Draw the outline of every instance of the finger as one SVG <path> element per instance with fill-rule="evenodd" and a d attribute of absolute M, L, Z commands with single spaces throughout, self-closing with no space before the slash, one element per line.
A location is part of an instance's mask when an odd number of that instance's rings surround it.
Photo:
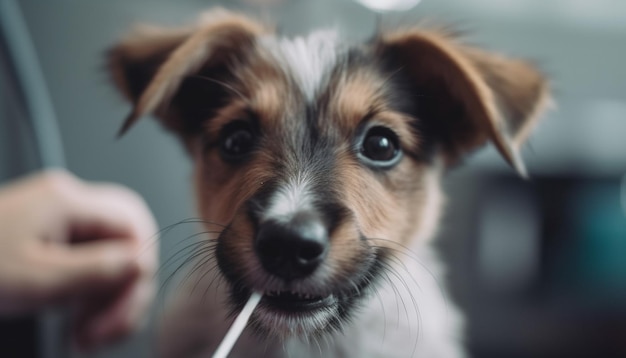
<path fill-rule="evenodd" d="M 95 239 L 106 237 L 118 237 L 139 243 L 153 236 L 156 232 L 155 222 L 147 206 L 141 197 L 129 189 L 114 184 L 81 184 L 65 200 L 64 212 L 61 213 L 70 233 L 77 237 Z"/>
<path fill-rule="evenodd" d="M 73 238 L 67 234 L 79 234 L 79 236 L 108 237 L 122 237 L 133 240 L 142 241 L 154 236 L 156 232 L 156 225 L 151 213 L 143 199 L 135 192 L 122 186 L 113 184 L 95 184 L 84 182 L 67 172 L 58 170 L 51 170 L 13 184 L 8 196 L 16 203 L 31 203 L 27 208 L 37 222 L 33 226 L 38 232 L 39 236 L 66 242 Z"/>
<path fill-rule="evenodd" d="M 158 241 L 155 237 L 157 231 L 154 219 L 142 198 L 132 191 L 120 186 L 109 184 L 83 184 L 83 188 L 76 193 L 67 205 L 66 220 L 72 234 L 90 242 L 119 239 L 128 243 L 133 246 L 133 254 L 139 269 L 139 273 L 143 280 L 152 280 L 158 263 Z M 76 248 L 82 245 L 71 245 Z M 71 241 L 77 241 L 74 237 Z M 91 246 L 96 250 L 96 246 Z"/>
<path fill-rule="evenodd" d="M 48 291 L 49 298 L 54 301 L 70 300 L 74 298 L 101 292 L 120 285 L 129 280 L 138 276 L 141 270 L 134 245 L 118 239 L 110 239 L 94 242 L 80 244 L 68 247 L 53 247 L 49 248 L 46 256 L 41 259 L 41 266 L 47 272 L 42 274 L 46 282 L 41 285 L 43 290 Z"/>

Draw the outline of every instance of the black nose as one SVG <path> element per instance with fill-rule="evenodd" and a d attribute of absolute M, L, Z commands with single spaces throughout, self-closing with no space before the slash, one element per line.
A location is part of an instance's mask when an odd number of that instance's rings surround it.
<path fill-rule="evenodd" d="M 321 220 L 316 215 L 309 213 L 299 213 L 287 222 L 268 221 L 261 224 L 255 240 L 255 247 L 258 256 L 264 268 L 270 273 L 286 280 L 303 278 L 311 274 L 320 264 L 326 255 L 329 244 L 327 228 Z"/>

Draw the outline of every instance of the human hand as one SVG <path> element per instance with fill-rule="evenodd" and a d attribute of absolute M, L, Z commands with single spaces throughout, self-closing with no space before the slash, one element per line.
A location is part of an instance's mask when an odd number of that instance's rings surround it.
<path fill-rule="evenodd" d="M 56 170 L 36 175 L 16 182 L 0 189 L 0 315 L 27 313 L 57 304 L 70 304 L 74 310 L 74 339 L 80 347 L 87 349 L 115 340 L 131 332 L 139 326 L 154 296 L 154 275 L 158 258 L 156 242 L 147 242 L 156 232 L 155 223 L 144 201 L 132 191 L 118 185 L 86 183 L 65 172 Z"/>

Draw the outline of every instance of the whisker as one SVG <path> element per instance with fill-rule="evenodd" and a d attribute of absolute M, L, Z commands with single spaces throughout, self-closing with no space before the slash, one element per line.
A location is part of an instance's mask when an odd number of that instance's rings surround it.
<path fill-rule="evenodd" d="M 214 247 L 212 246 L 205 247 L 199 250 L 189 257 L 189 262 L 198 261 L 192 268 L 180 281 L 176 290 L 180 289 L 183 284 L 187 282 L 188 279 L 190 279 L 194 272 L 196 270 L 202 267 L 201 263 L 210 261 L 212 257 L 210 255 L 213 251 Z"/>
<path fill-rule="evenodd" d="M 201 223 L 207 225 L 212 225 L 224 228 L 224 225 L 199 218 L 187 218 L 161 228 L 155 233 L 146 240 L 142 245 L 139 250 L 139 255 L 144 254 L 146 250 L 147 250 L 153 246 L 161 239 L 161 240 L 165 239 L 166 235 L 174 229 L 181 225 L 186 224 L 194 224 Z"/>
<path fill-rule="evenodd" d="M 394 241 L 388 239 L 376 238 L 367 238 L 364 240 L 373 241 L 383 241 L 388 244 L 393 245 L 399 246 L 399 248 L 387 247 L 388 246 L 372 245 L 385 249 L 394 250 L 405 255 L 416 263 L 424 269 L 433 280 L 437 286 L 439 292 L 443 298 L 447 313 L 446 314 L 447 316 L 449 309 L 449 299 L 446 291 L 443 285 L 439 282 L 439 278 L 422 262 L 415 252 L 414 252 L 409 248 L 401 244 Z"/>
<path fill-rule="evenodd" d="M 183 248 L 179 250 L 162 265 L 156 272 L 159 273 L 166 268 L 181 260 L 182 259 L 183 261 L 163 282 L 158 292 L 158 296 L 162 295 L 172 279 L 185 267 L 189 264 L 193 262 L 193 258 L 196 257 L 197 253 L 195 253 L 190 257 L 183 256 L 197 247 L 201 247 L 214 244 L 210 241 L 200 241 L 188 245 Z M 206 234 L 206 232 L 201 232 L 190 236 L 195 237 L 201 235 Z M 204 248 L 199 251 L 205 250 Z"/>
<path fill-rule="evenodd" d="M 412 291 L 407 284 L 400 273 L 396 271 L 392 266 L 388 266 L 389 271 L 398 279 L 405 288 L 410 297 L 414 307 L 416 311 L 417 325 L 416 339 L 414 343 L 413 352 L 414 353 L 410 356 L 414 356 L 420 336 L 420 329 L 419 329 L 422 324 L 422 319 L 420 310 L 415 298 L 412 293 Z M 406 316 L 409 331 L 409 335 L 411 335 L 411 328 L 410 321 L 408 315 L 408 311 Z"/>
<path fill-rule="evenodd" d="M 190 296 L 193 296 L 197 288 L 204 278 L 218 268 L 218 263 L 214 262 L 212 266 L 207 269 L 203 274 L 199 276 L 190 293 Z M 208 263 L 211 261 L 207 260 L 203 265 Z"/>
<path fill-rule="evenodd" d="M 204 240 L 195 242 L 186 246 L 179 250 L 174 254 L 169 257 L 166 261 L 162 263 L 155 273 L 156 276 L 163 270 L 171 265 L 173 260 L 175 261 L 179 259 L 177 256 L 184 254 L 186 250 L 190 249 L 196 246 L 200 246 L 204 245 L 213 244 L 213 240 Z M 179 245 L 188 240 L 190 240 L 202 235 L 216 233 L 212 231 L 205 231 L 193 234 L 182 240 L 175 245 Z"/>

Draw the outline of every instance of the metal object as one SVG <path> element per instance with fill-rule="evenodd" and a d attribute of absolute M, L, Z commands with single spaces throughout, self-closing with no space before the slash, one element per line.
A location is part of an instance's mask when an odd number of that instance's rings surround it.
<path fill-rule="evenodd" d="M 50 96 L 46 89 L 44 77 L 23 16 L 17 3 L 13 0 L 1 0 L 0 5 L 0 30 L 4 34 L 9 56 L 22 92 L 36 141 L 41 166 L 45 168 L 56 167 L 64 167 L 65 163 L 62 142 Z"/>

